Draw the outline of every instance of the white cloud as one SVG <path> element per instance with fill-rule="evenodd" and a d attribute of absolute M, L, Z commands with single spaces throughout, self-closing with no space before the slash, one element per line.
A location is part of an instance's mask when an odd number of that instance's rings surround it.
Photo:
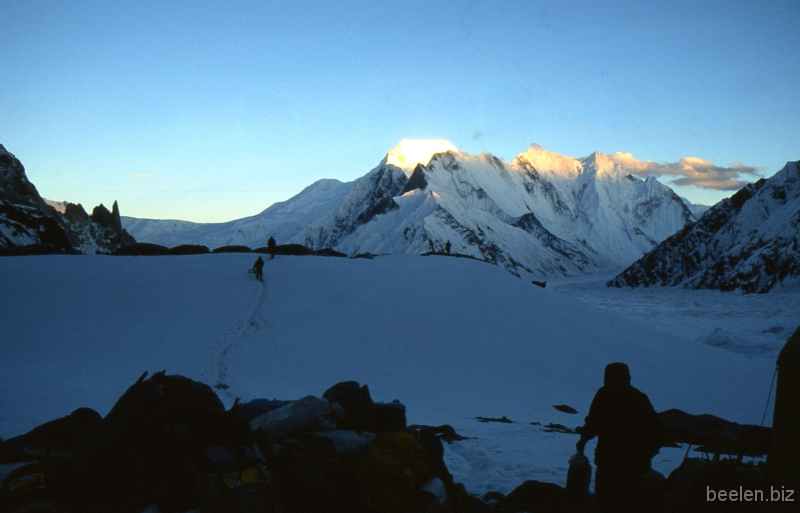
<path fill-rule="evenodd" d="M 756 177 L 760 177 L 760 168 L 736 164 L 725 167 L 718 166 L 709 161 L 695 157 L 685 157 L 676 163 L 656 163 L 652 161 L 642 161 L 637 159 L 630 153 L 617 152 L 609 157 L 630 174 L 642 177 L 653 176 L 659 177 L 663 176 L 676 177 L 668 182 L 677 186 L 691 186 L 709 189 L 729 191 L 740 189 L 753 180 L 742 179 L 742 175 Z"/>

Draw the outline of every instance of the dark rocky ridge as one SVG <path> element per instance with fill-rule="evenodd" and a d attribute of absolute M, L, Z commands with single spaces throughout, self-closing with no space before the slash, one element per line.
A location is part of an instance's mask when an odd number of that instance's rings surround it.
<path fill-rule="evenodd" d="M 84 253 L 110 253 L 119 248 L 136 242 L 122 227 L 118 203 L 114 202 L 111 212 L 103 205 L 95 206 L 90 217 L 80 204 L 67 203 L 63 214 L 43 200 L 35 187 L 27 178 L 23 164 L 0 144 L 0 254 Z"/>

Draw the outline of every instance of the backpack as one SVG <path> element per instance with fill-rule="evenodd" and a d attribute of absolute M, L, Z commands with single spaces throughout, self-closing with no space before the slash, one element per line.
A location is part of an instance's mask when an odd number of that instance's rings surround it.
<path fill-rule="evenodd" d="M 373 404 L 367 384 L 361 386 L 355 381 L 344 381 L 336 384 L 325 391 L 322 396 L 332 404 L 337 404 L 341 406 L 344 412 L 344 416 L 339 420 L 338 425 L 339 429 L 354 430 L 369 430 L 370 426 L 368 415 L 368 411 Z"/>
<path fill-rule="evenodd" d="M 336 384 L 324 392 L 322 397 L 326 399 L 332 404 L 337 404 L 341 406 L 344 412 L 344 416 L 338 420 L 338 429 L 378 432 L 403 429 L 407 426 L 405 406 L 397 401 L 389 403 L 376 403 L 371 398 L 368 385 L 361 386 L 355 381 L 344 381 Z"/>

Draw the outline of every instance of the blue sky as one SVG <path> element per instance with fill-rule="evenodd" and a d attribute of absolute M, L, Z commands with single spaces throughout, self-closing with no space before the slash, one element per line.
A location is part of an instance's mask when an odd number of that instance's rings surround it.
<path fill-rule="evenodd" d="M 403 138 L 444 138 L 466 153 L 488 152 L 510 161 L 533 142 L 553 152 L 582 158 L 597 149 L 644 173 L 653 172 L 690 200 L 711 203 L 731 194 L 735 184 L 774 174 L 788 161 L 800 159 L 800 3 L 793 1 L 530 1 L 280 2 L 174 2 L 0 1 L 5 25 L 0 34 L 0 142 L 24 163 L 28 176 L 44 197 L 92 206 L 119 200 L 123 215 L 208 222 L 228 220 L 255 214 L 323 177 L 350 181 L 367 173 Z"/>

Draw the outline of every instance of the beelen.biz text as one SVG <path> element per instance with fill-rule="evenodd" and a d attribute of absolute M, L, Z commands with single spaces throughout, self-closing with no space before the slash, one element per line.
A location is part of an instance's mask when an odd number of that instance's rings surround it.
<path fill-rule="evenodd" d="M 728 501 L 733 502 L 794 502 L 794 490 L 783 487 L 779 489 L 771 486 L 768 492 L 760 489 L 756 490 L 744 489 L 740 486 L 738 490 L 712 490 L 707 485 L 707 491 L 706 498 L 707 502 L 724 502 Z"/>

